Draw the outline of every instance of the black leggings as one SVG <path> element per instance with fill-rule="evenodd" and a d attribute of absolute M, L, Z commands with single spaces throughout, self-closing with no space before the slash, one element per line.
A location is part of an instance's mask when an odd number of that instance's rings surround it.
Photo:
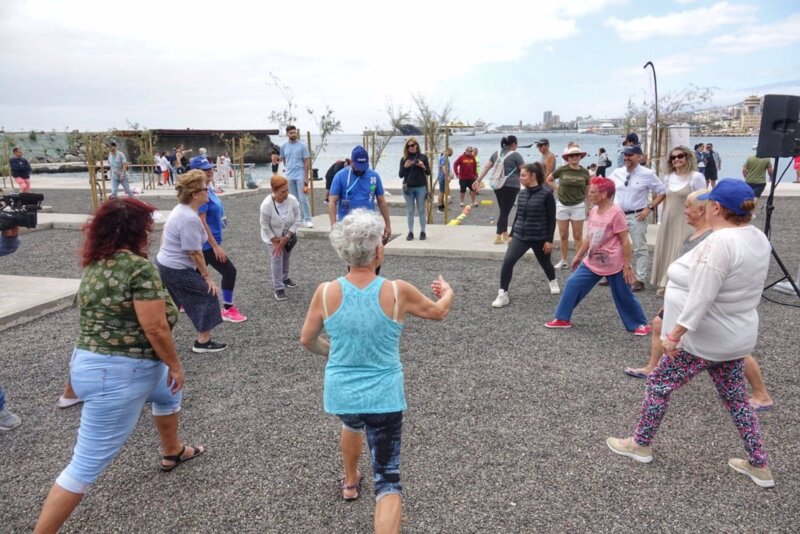
<path fill-rule="evenodd" d="M 500 212 L 497 221 L 497 235 L 508 232 L 508 218 L 517 196 L 520 190 L 520 188 L 505 186 L 494 191 L 497 199 Z"/>
<path fill-rule="evenodd" d="M 214 253 L 213 249 L 207 249 L 202 251 L 206 264 L 212 266 L 216 271 L 222 275 L 221 288 L 224 291 L 233 291 L 235 286 L 237 271 L 229 256 L 226 262 L 223 263 L 218 261 Z"/>
<path fill-rule="evenodd" d="M 513 237 L 508 243 L 508 246 L 501 270 L 500 288 L 507 292 L 512 278 L 514 266 L 518 261 L 526 253 L 528 249 L 532 249 L 539 264 L 544 271 L 548 280 L 551 281 L 556 278 L 555 271 L 552 263 L 550 254 L 545 254 L 543 249 L 545 241 L 523 241 Z"/>

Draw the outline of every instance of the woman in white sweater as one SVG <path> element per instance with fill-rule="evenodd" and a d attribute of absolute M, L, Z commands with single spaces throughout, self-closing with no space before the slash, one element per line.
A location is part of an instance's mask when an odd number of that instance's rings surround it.
<path fill-rule="evenodd" d="M 296 233 L 300 220 L 300 211 L 298 199 L 289 194 L 288 180 L 284 176 L 274 175 L 271 179 L 271 187 L 272 193 L 265 198 L 260 207 L 261 238 L 267 244 L 267 251 L 271 260 L 271 267 L 275 299 L 280 301 L 287 300 L 285 288 L 293 288 L 297 285 L 289 277 L 290 256 L 296 239 Z"/>
<path fill-rule="evenodd" d="M 758 306 L 769 266 L 771 246 L 764 234 L 749 223 L 755 206 L 752 190 L 745 182 L 737 180 L 720 181 L 712 191 L 699 196 L 698 200 L 708 200 L 705 217 L 714 232 L 702 243 L 676 260 L 668 269 L 662 336 L 663 357 L 648 378 L 639 421 L 633 436 L 626 439 L 608 438 L 607 443 L 613 452 L 646 464 L 653 460 L 651 444 L 667 410 L 671 393 L 703 371 L 708 372 L 743 439 L 748 459 L 729 459 L 729 467 L 748 476 L 760 487 L 773 487 L 774 483 L 762 442 L 758 418 L 747 400 L 744 378 L 744 359 L 755 347 L 758 330 Z"/>

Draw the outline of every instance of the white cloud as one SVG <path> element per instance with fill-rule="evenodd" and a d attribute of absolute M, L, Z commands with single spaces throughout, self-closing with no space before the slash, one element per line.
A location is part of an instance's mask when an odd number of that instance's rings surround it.
<path fill-rule="evenodd" d="M 750 19 L 756 10 L 753 6 L 745 5 L 736 5 L 723 1 L 708 7 L 703 7 L 681 12 L 675 12 L 660 16 L 648 16 L 626 20 L 615 17 L 610 17 L 604 21 L 604 25 L 613 29 L 621 40 L 636 42 L 660 36 L 696 36 L 699 28 L 706 34 L 711 31 L 732 24 L 739 24 Z"/>
<path fill-rule="evenodd" d="M 268 72 L 274 72 L 293 89 L 301 110 L 308 105 L 318 108 L 324 101 L 337 110 L 352 106 L 354 118 L 343 122 L 352 131 L 382 116 L 387 99 L 405 103 L 412 92 L 432 94 L 443 82 L 475 71 L 476 76 L 485 65 L 520 60 L 533 46 L 576 37 L 578 17 L 597 13 L 623 0 L 591 0 L 560 5 L 526 2 L 513 6 L 513 20 L 537 22 L 508 27 L 508 9 L 496 16 L 483 4 L 475 2 L 453 3 L 410 0 L 398 5 L 359 0 L 343 3 L 315 0 L 278 9 L 269 4 L 230 0 L 222 4 L 213 0 L 139 1 L 136 5 L 116 4 L 100 0 L 84 0 L 79 4 L 54 0 L 3 0 L 3 16 L 0 20 L 0 71 L 50 88 L 37 93 L 37 84 L 27 82 L 23 90 L 0 85 L 0 100 L 19 114 L 40 111 L 42 99 L 84 101 L 84 109 L 75 108 L 75 113 L 88 117 L 101 111 L 111 124 L 123 125 L 119 116 L 126 107 L 132 121 L 155 115 L 158 121 L 146 119 L 153 128 L 171 124 L 199 126 L 200 121 L 220 123 L 217 109 L 226 109 L 226 124 L 256 123 L 263 127 L 269 111 L 283 106 L 279 92 L 267 86 Z M 257 109 L 236 107 L 237 102 L 261 102 Z"/>
<path fill-rule="evenodd" d="M 800 13 L 794 13 L 784 20 L 777 23 L 754 26 L 744 26 L 733 35 L 728 35 L 717 37 L 711 40 L 709 44 L 715 50 L 726 53 L 736 53 L 751 52 L 771 48 L 779 48 L 800 43 Z"/>

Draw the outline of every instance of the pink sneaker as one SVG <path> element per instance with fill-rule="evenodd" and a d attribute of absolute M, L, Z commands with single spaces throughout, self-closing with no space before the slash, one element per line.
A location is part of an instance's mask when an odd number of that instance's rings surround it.
<path fill-rule="evenodd" d="M 633 334 L 637 336 L 645 336 L 650 334 L 651 332 L 651 328 L 650 326 L 645 324 L 638 327 L 633 331 Z"/>
<path fill-rule="evenodd" d="M 571 322 L 557 319 L 552 320 L 552 321 L 545 323 L 545 327 L 553 329 L 562 329 L 571 328 L 572 326 Z"/>
<path fill-rule="evenodd" d="M 221 313 L 223 320 L 226 321 L 237 323 L 245 321 L 247 317 L 242 315 L 235 306 L 231 306 L 228 310 L 223 309 Z"/>

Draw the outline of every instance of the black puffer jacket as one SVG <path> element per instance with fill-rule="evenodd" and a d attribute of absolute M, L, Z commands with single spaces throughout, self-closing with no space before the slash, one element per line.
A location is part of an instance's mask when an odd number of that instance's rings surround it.
<path fill-rule="evenodd" d="M 525 241 L 542 241 L 552 243 L 556 226 L 555 217 L 555 201 L 552 193 L 541 186 L 530 188 L 523 187 L 517 197 L 517 203 L 516 214 L 512 226 L 511 237 Z"/>
<path fill-rule="evenodd" d="M 430 168 L 428 159 L 425 154 L 417 154 L 410 159 L 421 161 L 425 165 L 422 167 L 416 165 L 406 169 L 405 166 L 406 158 L 402 157 L 400 162 L 399 177 L 403 179 L 404 184 L 410 187 L 414 187 L 427 186 L 427 182 L 426 175 L 430 175 Z"/>

